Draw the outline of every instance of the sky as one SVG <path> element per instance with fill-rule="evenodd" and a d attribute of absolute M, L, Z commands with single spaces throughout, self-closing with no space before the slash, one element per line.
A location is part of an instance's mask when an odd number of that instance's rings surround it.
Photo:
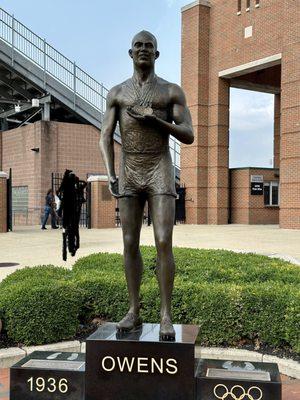
<path fill-rule="evenodd" d="M 132 73 L 132 64 L 127 52 L 134 34 L 144 29 L 152 32 L 158 38 L 158 46 L 161 54 L 156 65 L 156 74 L 172 82 L 180 83 L 181 19 L 181 7 L 192 1 L 186 0 L 112 0 L 108 1 L 100 0 L 53 0 L 49 1 L 33 0 L 1 0 L 0 5 L 4 10 L 12 14 L 35 33 L 46 39 L 49 43 L 109 89 L 113 86 L 128 78 Z M 257 166 L 268 167 L 272 166 L 273 148 L 273 95 L 264 94 L 231 88 L 230 101 L 230 167 L 249 166 Z"/>

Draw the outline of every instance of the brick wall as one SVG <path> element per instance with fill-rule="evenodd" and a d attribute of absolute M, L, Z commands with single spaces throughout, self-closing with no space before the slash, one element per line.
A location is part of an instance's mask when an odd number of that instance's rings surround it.
<path fill-rule="evenodd" d="M 231 175 L 231 223 L 242 224 L 249 224 L 250 190 L 250 185 L 249 180 L 250 178 L 249 169 L 233 169 L 230 171 Z"/>
<path fill-rule="evenodd" d="M 181 58 L 182 66 L 182 86 L 186 94 L 189 107 L 191 112 L 195 137 L 193 145 L 181 145 L 181 181 L 186 184 L 186 223 L 207 223 L 207 190 L 208 180 L 207 176 L 208 154 L 207 148 L 208 142 L 208 113 L 209 79 L 209 32 L 210 8 L 203 6 L 189 9 L 182 14 L 182 54 Z"/>
<path fill-rule="evenodd" d="M 274 105 L 274 144 L 273 151 L 274 155 L 273 166 L 275 168 L 279 168 L 280 166 L 280 126 L 281 118 L 280 114 L 281 114 L 280 96 L 278 93 L 276 96 L 275 94 Z"/>
<path fill-rule="evenodd" d="M 90 125 L 40 121 L 23 127 L 2 132 L 2 165 L 5 172 L 12 168 L 12 186 L 28 186 L 28 213 L 17 213 L 14 217 L 14 224 L 40 224 L 46 193 L 51 186 L 51 172 L 64 173 L 65 169 L 71 169 L 82 179 L 86 180 L 87 174 L 97 174 L 106 173 L 99 148 L 100 131 Z M 116 169 L 118 172 L 120 146 L 115 143 L 116 161 Z M 39 148 L 39 152 L 33 152 L 31 148 Z"/>
<path fill-rule="evenodd" d="M 97 229 L 104 228 L 112 228 L 116 226 L 116 213 L 115 209 L 117 205 L 116 199 L 112 197 L 109 191 L 108 186 L 107 178 L 102 177 L 93 177 L 93 180 L 91 182 L 91 228 Z"/>
<path fill-rule="evenodd" d="M 7 178 L 5 174 L 1 172 L 0 173 L 0 233 L 7 232 Z"/>
<path fill-rule="evenodd" d="M 278 169 L 254 168 L 230 169 L 231 179 L 231 222 L 239 224 L 279 224 L 279 207 L 273 206 L 264 206 L 264 195 L 251 195 L 251 187 L 250 183 L 251 179 L 251 175 L 262 175 L 264 182 L 279 181 L 278 173 Z"/>
<path fill-rule="evenodd" d="M 40 157 L 40 153 L 33 152 L 31 149 L 40 147 L 41 135 L 41 123 L 37 122 L 20 128 L 2 132 L 2 168 L 7 174 L 12 167 L 12 186 L 28 186 L 28 213 L 20 212 L 14 215 L 13 223 L 17 224 L 34 223 L 39 223 L 41 210 L 40 195 L 41 170 Z"/>
<path fill-rule="evenodd" d="M 281 192 L 280 215 L 280 226 L 283 228 L 295 228 L 300 229 L 300 55 L 300 1 L 283 1 L 284 22 L 283 49 L 281 90 L 281 134 L 280 157 L 280 184 Z"/>
<path fill-rule="evenodd" d="M 260 8 L 255 8 L 254 0 L 250 1 L 250 11 L 246 12 L 246 2 L 242 1 L 242 13 L 237 16 L 237 1 L 211 0 L 198 0 L 182 9 L 182 85 L 186 93 L 188 104 L 191 110 L 197 140 L 190 151 L 183 146 L 182 159 L 182 182 L 187 186 L 187 195 L 193 198 L 187 210 L 187 221 L 217 224 L 228 223 L 228 145 L 229 89 L 231 78 L 225 79 L 219 77 L 219 72 L 276 55 L 281 54 L 281 66 L 271 67 L 264 72 L 245 77 L 245 86 L 252 84 L 267 85 L 269 92 L 273 86 L 278 94 L 280 81 L 278 74 L 281 70 L 281 96 L 276 96 L 275 104 L 274 151 L 274 162 L 277 167 L 280 163 L 281 185 L 280 227 L 300 228 L 300 101 L 299 35 L 300 29 L 300 2 L 295 0 L 286 1 L 270 0 L 260 0 Z M 252 36 L 245 38 L 245 28 L 252 26 Z M 201 218 L 198 218 L 199 205 L 201 205 Z"/>

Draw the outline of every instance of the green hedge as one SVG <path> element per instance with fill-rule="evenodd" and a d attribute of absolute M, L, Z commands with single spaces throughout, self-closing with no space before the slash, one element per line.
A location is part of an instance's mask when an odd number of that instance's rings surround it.
<path fill-rule="evenodd" d="M 287 262 L 258 255 L 237 253 L 220 250 L 205 250 L 174 248 L 174 254 L 177 268 L 173 298 L 173 318 L 175 323 L 192 323 L 200 325 L 202 343 L 206 345 L 234 345 L 241 340 L 253 340 L 273 346 L 285 346 L 296 352 L 300 352 L 299 334 L 300 330 L 300 268 Z M 71 271 L 51 266 L 44 266 L 16 271 L 0 283 L 0 309 L 8 335 L 15 341 L 28 344 L 52 342 L 73 337 L 80 323 L 84 323 L 97 316 L 117 321 L 126 313 L 128 305 L 128 296 L 123 269 L 122 255 L 102 253 L 88 256 L 77 261 Z M 143 247 L 144 273 L 141 295 L 141 310 L 144 321 L 156 323 L 159 319 L 159 292 L 155 274 L 156 264 L 156 255 L 154 247 Z"/>
<path fill-rule="evenodd" d="M 21 269 L 10 275 L 0 283 L 0 308 L 4 322 L 4 327 L 7 332 L 8 337 L 17 343 L 30 344 L 43 344 L 73 338 L 78 328 L 79 322 L 78 317 L 83 299 L 83 293 L 71 278 L 71 272 L 62 268 L 50 266 L 41 266 L 37 267 Z"/>

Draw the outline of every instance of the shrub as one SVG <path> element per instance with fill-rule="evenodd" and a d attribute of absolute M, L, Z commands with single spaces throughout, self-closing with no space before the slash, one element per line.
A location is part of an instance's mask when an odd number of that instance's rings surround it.
<path fill-rule="evenodd" d="M 74 337 L 78 328 L 79 322 L 78 318 L 80 306 L 82 303 L 82 293 L 73 282 L 67 280 L 69 273 L 62 269 L 49 266 L 42 266 L 29 269 L 19 270 L 9 276 L 0 285 L 0 308 L 4 322 L 4 329 L 6 330 L 8 337 L 16 342 L 28 345 L 49 343 Z"/>
<path fill-rule="evenodd" d="M 299 351 L 299 338 L 295 328 L 300 305 L 300 299 L 296 295 L 300 282 L 300 268 L 282 260 L 259 255 L 238 253 L 222 250 L 204 250 L 180 248 L 173 248 L 177 268 L 173 298 L 173 318 L 175 323 L 199 324 L 200 328 L 201 342 L 206 345 L 235 344 L 241 339 L 258 340 L 259 342 L 275 346 L 287 345 L 292 347 L 294 351 Z M 76 279 L 85 294 L 85 306 L 89 311 L 89 316 L 96 315 L 118 321 L 124 314 L 128 306 L 128 298 L 121 255 L 95 254 L 81 259 L 73 266 Z M 156 262 L 156 253 L 154 247 L 141 247 L 144 263 L 144 275 L 141 290 L 141 313 L 144 321 L 156 323 L 159 319 L 159 308 L 160 304 L 159 291 L 155 276 Z"/>
<path fill-rule="evenodd" d="M 291 296 L 288 303 L 285 318 L 285 336 L 286 342 L 291 345 L 295 352 L 300 353 L 300 294 L 299 287 L 300 286 L 296 287 Z"/>
<path fill-rule="evenodd" d="M 300 351 L 299 337 L 300 325 L 300 296 L 299 292 L 300 276 L 300 268 L 284 261 L 254 254 L 244 254 L 221 250 L 206 250 L 175 248 L 174 253 L 177 268 L 173 298 L 173 319 L 175 323 L 194 324 L 199 325 L 201 342 L 206 345 L 234 345 L 241 339 L 255 340 L 265 344 L 289 347 L 296 352 Z M 17 271 L 0 283 L 0 306 L 8 335 L 17 342 L 38 344 L 71 338 L 75 333 L 79 323 L 88 321 L 97 316 L 116 321 L 122 319 L 128 308 L 128 297 L 122 256 L 118 254 L 100 253 L 79 259 L 71 271 L 51 266 L 44 266 Z M 159 321 L 160 303 L 159 290 L 155 274 L 156 266 L 156 253 L 154 247 L 141 247 L 144 263 L 144 275 L 141 290 L 141 313 L 144 321 L 153 323 Z"/>
<path fill-rule="evenodd" d="M 13 286 L 19 283 L 29 285 L 34 285 L 43 283 L 46 284 L 53 280 L 63 280 L 70 279 L 72 275 L 72 271 L 64 268 L 58 267 L 51 265 L 44 265 L 38 266 L 32 268 L 28 267 L 21 269 L 17 270 L 13 273 L 7 276 L 1 283 L 1 288 L 3 289 L 9 286 Z"/>
<path fill-rule="evenodd" d="M 245 338 L 256 339 L 263 343 L 270 344 L 274 346 L 281 346 L 286 344 L 286 333 L 285 320 L 289 312 L 289 305 L 296 291 L 291 285 L 284 285 L 272 282 L 258 285 L 252 285 L 248 284 L 243 287 L 242 296 L 242 307 L 241 314 L 243 331 L 242 334 Z"/>

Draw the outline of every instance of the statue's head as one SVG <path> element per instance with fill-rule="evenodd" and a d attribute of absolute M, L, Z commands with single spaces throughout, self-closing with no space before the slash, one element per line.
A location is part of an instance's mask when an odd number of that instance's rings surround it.
<path fill-rule="evenodd" d="M 157 49 L 157 41 L 154 35 L 147 31 L 141 31 L 134 36 L 132 40 L 132 45 L 130 51 L 129 49 L 129 54 L 133 61 L 135 65 L 141 68 L 148 68 L 154 66 L 155 61 L 159 56 L 159 52 Z"/>

